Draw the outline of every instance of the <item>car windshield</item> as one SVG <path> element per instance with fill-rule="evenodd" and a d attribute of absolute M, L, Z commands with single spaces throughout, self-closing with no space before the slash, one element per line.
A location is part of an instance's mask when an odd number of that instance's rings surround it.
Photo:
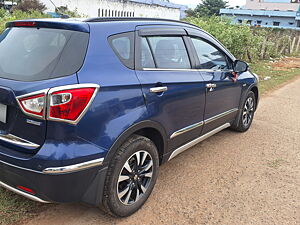
<path fill-rule="evenodd" d="M 41 80 L 70 75 L 76 73 L 82 66 L 85 56 L 89 37 L 88 33 L 85 33 L 76 31 L 42 28 L 8 28 L 0 36 L 0 77 L 8 79 L 24 81 L 30 81 Z"/>

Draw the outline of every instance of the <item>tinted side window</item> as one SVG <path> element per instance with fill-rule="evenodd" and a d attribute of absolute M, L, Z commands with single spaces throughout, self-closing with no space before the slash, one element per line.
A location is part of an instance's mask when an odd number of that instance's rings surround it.
<path fill-rule="evenodd" d="M 199 38 L 191 38 L 196 50 L 200 63 L 200 69 L 204 69 L 223 70 L 227 70 L 232 68 L 231 63 L 230 65 L 229 60 L 224 53 L 223 53 L 215 47 L 210 44 L 207 42 Z"/>
<path fill-rule="evenodd" d="M 125 33 L 114 35 L 109 37 L 109 41 L 111 46 L 115 53 L 123 64 L 127 67 L 131 69 L 134 69 L 134 33 L 132 32 L 127 32 L 129 33 Z"/>
<path fill-rule="evenodd" d="M 189 69 L 192 67 L 191 66 L 187 51 L 182 37 L 148 37 L 149 43 L 154 56 L 155 63 L 157 68 L 168 69 Z"/>
<path fill-rule="evenodd" d="M 141 41 L 141 55 L 140 60 L 142 68 L 155 68 L 155 65 L 154 60 L 152 55 L 151 50 L 148 44 L 148 42 L 146 38 L 142 38 Z"/>

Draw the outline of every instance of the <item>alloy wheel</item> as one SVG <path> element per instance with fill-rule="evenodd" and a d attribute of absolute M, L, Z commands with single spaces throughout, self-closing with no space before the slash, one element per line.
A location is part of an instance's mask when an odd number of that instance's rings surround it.
<path fill-rule="evenodd" d="M 135 153 L 127 160 L 123 166 L 119 175 L 117 186 L 117 194 L 119 199 L 123 204 L 127 205 L 131 205 L 138 201 L 146 192 L 148 188 L 152 178 L 153 172 L 153 160 L 151 156 L 148 152 L 142 150 Z"/>
<path fill-rule="evenodd" d="M 253 117 L 254 111 L 254 101 L 252 97 L 249 97 L 246 101 L 243 111 L 243 117 L 242 115 L 243 124 L 245 127 L 249 126 L 249 125 L 251 122 Z"/>

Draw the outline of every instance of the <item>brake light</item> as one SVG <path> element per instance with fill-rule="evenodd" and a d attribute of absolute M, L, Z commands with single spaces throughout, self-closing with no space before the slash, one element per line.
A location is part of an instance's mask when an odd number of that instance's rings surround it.
<path fill-rule="evenodd" d="M 77 121 L 84 112 L 91 100 L 95 92 L 96 88 L 94 87 L 90 87 L 88 88 L 84 88 L 64 90 L 51 93 L 50 96 L 50 102 L 49 115 L 48 119 L 55 119 L 64 120 L 68 121 L 73 122 Z"/>
<path fill-rule="evenodd" d="M 22 109 L 25 113 L 35 115 L 33 116 L 43 117 L 44 113 L 45 105 L 45 94 L 43 93 L 44 94 L 40 94 L 24 97 L 22 99 L 22 97 L 18 99 L 20 105 Z"/>
<path fill-rule="evenodd" d="M 36 22 L 28 21 L 21 21 L 17 22 L 14 22 L 14 26 L 17 27 L 35 27 L 36 26 Z"/>

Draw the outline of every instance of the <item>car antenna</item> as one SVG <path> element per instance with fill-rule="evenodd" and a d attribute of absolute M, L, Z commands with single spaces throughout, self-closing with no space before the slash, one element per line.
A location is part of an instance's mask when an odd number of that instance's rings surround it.
<path fill-rule="evenodd" d="M 55 8 L 55 12 L 62 18 L 70 18 L 70 16 L 62 13 L 60 12 L 59 12 L 58 8 L 52 0 L 49 0 L 51 3 Z"/>

